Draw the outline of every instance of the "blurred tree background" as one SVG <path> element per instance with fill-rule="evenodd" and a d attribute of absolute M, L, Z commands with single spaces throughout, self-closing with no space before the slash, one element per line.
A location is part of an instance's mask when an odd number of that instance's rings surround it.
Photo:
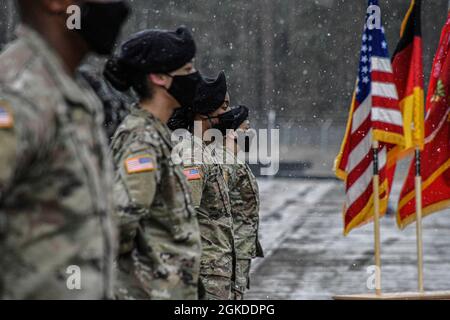
<path fill-rule="evenodd" d="M 178 25 L 186 25 L 194 31 L 199 49 L 197 64 L 200 70 L 207 74 L 213 74 L 224 69 L 228 75 L 233 103 L 244 103 L 261 111 L 255 114 L 262 122 L 267 116 L 267 111 L 273 109 L 277 111 L 277 117 L 295 120 L 299 122 L 316 118 L 326 118 L 345 119 L 355 80 L 364 18 L 367 5 L 367 0 L 185 0 L 181 1 L 153 0 L 133 0 L 134 7 L 138 8 L 126 29 L 126 33 L 145 28 L 174 28 Z M 425 72 L 429 72 L 441 29 L 447 14 L 447 0 L 429 0 L 424 2 L 423 14 L 425 53 Z M 391 53 L 395 50 L 401 22 L 409 5 L 408 0 L 380 0 Z"/>
<path fill-rule="evenodd" d="M 290 146 L 306 144 L 335 152 L 338 148 L 343 135 L 347 115 L 356 76 L 363 24 L 367 0 L 163 0 L 130 0 L 134 11 L 123 33 L 123 38 L 133 32 L 147 28 L 159 28 L 172 29 L 184 24 L 192 29 L 198 44 L 197 66 L 204 74 L 213 75 L 224 69 L 228 76 L 232 103 L 249 105 L 253 111 L 252 116 L 257 127 L 267 127 L 269 110 L 277 112 L 273 124 L 282 129 L 291 129 L 281 133 L 282 144 Z M 447 0 L 425 0 L 423 4 L 423 32 L 426 78 L 430 71 L 433 57 L 438 43 L 440 32 L 447 15 Z M 408 0 L 380 0 L 391 55 L 399 38 L 400 25 L 409 5 Z M 15 18 L 12 0 L 2 0 L 0 11 L 0 46 L 12 38 Z M 329 166 L 329 160 L 324 165 Z"/>

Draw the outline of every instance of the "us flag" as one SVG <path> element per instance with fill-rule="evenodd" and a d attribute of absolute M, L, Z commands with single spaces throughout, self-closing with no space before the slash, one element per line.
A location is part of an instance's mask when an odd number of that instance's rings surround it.
<path fill-rule="evenodd" d="M 198 180 L 202 178 L 201 177 L 200 172 L 198 168 L 194 168 L 192 169 L 188 169 L 184 170 L 184 174 L 186 177 L 188 181 L 194 180 Z"/>
<path fill-rule="evenodd" d="M 11 125 L 12 123 L 12 117 L 6 110 L 1 107 L 0 108 L 0 128 L 3 127 L 7 127 Z"/>
<path fill-rule="evenodd" d="M 372 145 L 374 140 L 379 141 L 380 203 L 380 214 L 385 214 L 387 207 L 390 185 L 393 179 L 395 156 L 404 143 L 402 114 L 400 111 L 397 90 L 394 82 L 394 78 L 384 29 L 381 22 L 381 10 L 378 4 L 378 0 L 369 0 L 362 41 L 357 82 L 347 124 L 346 134 L 341 147 L 341 151 L 336 160 L 335 167 L 336 175 L 346 182 L 346 195 L 344 207 L 344 234 L 348 234 L 352 229 L 370 221 L 373 217 L 373 205 L 374 195 L 372 181 L 374 171 Z"/>
<path fill-rule="evenodd" d="M 155 168 L 155 166 L 152 158 L 148 156 L 139 156 L 137 157 L 131 158 L 126 160 L 125 162 L 128 174 L 129 173 L 138 173 L 148 171 L 153 171 Z"/>

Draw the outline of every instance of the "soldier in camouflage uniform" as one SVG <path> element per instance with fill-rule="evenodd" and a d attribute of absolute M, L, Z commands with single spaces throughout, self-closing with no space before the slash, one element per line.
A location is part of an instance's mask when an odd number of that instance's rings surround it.
<path fill-rule="evenodd" d="M 220 116 L 230 110 L 226 100 L 227 90 L 225 74 L 220 73 L 217 79 L 206 79 L 199 87 L 193 109 L 185 108 L 171 119 L 170 124 L 172 129 L 188 129 L 182 136 L 183 140 L 177 147 L 184 163 L 186 176 L 193 190 L 193 197 L 200 225 L 203 252 L 201 262 L 200 277 L 206 292 L 206 299 L 216 299 L 227 300 L 232 299 L 231 289 L 234 278 L 235 255 L 233 229 L 229 193 L 222 166 L 214 153 L 214 148 L 210 146 L 201 138 L 206 130 L 211 128 L 220 129 L 221 125 Z M 194 134 L 194 121 L 201 125 L 201 132 Z"/>
<path fill-rule="evenodd" d="M 87 81 L 94 91 L 102 103 L 105 115 L 104 126 L 108 139 L 111 140 L 118 127 L 130 112 L 130 106 L 134 104 L 138 99 L 131 93 L 127 94 L 119 92 L 113 88 L 109 82 L 105 80 L 101 73 L 96 71 L 91 65 L 85 64 L 79 70 L 79 75 Z"/>
<path fill-rule="evenodd" d="M 259 193 L 257 181 L 249 166 L 244 160 L 237 157 L 240 147 L 237 142 L 237 136 L 235 132 L 229 132 L 226 136 L 223 152 L 219 157 L 224 160 L 224 168 L 227 178 L 230 194 L 233 222 L 234 236 L 236 255 L 236 274 L 233 289 L 234 298 L 237 300 L 243 300 L 245 291 L 250 288 L 250 274 L 251 260 L 257 257 L 263 257 L 263 253 L 262 248 L 258 239 L 259 219 Z M 233 129 L 245 132 L 250 129 L 248 118 L 248 109 L 242 106 L 231 109 L 235 112 L 235 121 L 233 125 Z M 249 145 L 246 139 L 247 143 L 243 146 L 244 152 L 249 152 Z"/>
<path fill-rule="evenodd" d="M 76 31 L 69 31 L 65 26 L 66 9 L 61 2 L 50 6 L 49 2 L 21 0 L 19 4 L 23 22 L 17 32 L 18 39 L 6 48 L 0 56 L 0 286 L 0 299 L 98 299 L 111 296 L 113 247 L 115 234 L 110 214 L 112 171 L 110 160 L 107 155 L 107 143 L 102 127 L 103 115 L 100 103 L 86 83 L 74 81 L 75 69 L 89 50 L 101 53 Z M 114 23 L 120 26 L 129 10 L 122 2 L 121 11 Z M 101 15 L 87 17 L 102 20 Z M 98 35 L 94 32 L 90 34 L 94 39 Z M 116 38 L 115 34 L 109 34 L 111 39 Z M 106 49 L 112 50 L 113 43 Z"/>
<path fill-rule="evenodd" d="M 200 75 L 195 70 L 192 63 L 196 50 L 194 41 L 187 28 L 180 28 L 174 32 L 155 30 L 147 30 L 134 35 L 122 45 L 120 55 L 107 63 L 105 75 L 118 90 L 126 90 L 130 87 L 138 93 L 141 102 L 133 106 L 131 112 L 119 127 L 113 138 L 112 149 L 116 171 L 115 186 L 115 200 L 120 226 L 120 254 L 118 258 L 118 285 L 115 291 L 117 299 L 144 299 L 165 300 L 198 299 L 198 290 L 201 249 L 200 232 L 190 193 L 190 189 L 180 164 L 175 164 L 171 156 L 173 147 L 171 140 L 171 132 L 166 124 L 173 112 L 183 104 L 192 104 L 197 84 L 200 80 Z"/>

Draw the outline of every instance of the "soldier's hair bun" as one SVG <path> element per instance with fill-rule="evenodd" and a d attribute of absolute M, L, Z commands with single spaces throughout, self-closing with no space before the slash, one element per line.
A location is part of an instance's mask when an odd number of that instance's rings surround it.
<path fill-rule="evenodd" d="M 167 124 L 169 128 L 173 131 L 174 131 L 178 129 L 185 129 L 190 130 L 193 123 L 195 114 L 193 112 L 192 108 L 188 107 L 182 107 L 184 108 L 177 109 L 169 120 Z"/>
<path fill-rule="evenodd" d="M 123 92 L 127 91 L 131 88 L 132 84 L 131 76 L 128 71 L 127 68 L 122 65 L 119 58 L 113 57 L 108 60 L 104 69 L 103 74 L 106 79 L 113 85 L 113 87 L 119 91 Z"/>

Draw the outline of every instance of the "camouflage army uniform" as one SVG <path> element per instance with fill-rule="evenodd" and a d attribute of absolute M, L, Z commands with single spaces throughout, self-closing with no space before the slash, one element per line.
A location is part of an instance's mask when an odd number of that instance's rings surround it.
<path fill-rule="evenodd" d="M 206 300 L 228 300 L 232 298 L 231 293 L 232 281 L 234 277 L 234 245 L 230 203 L 227 184 L 224 179 L 222 167 L 212 155 L 210 150 L 201 139 L 186 132 L 183 141 L 177 146 L 185 167 L 185 174 L 192 188 L 193 198 L 200 226 L 203 252 L 201 262 L 200 278 L 206 292 Z"/>
<path fill-rule="evenodd" d="M 224 159 L 224 168 L 230 192 L 230 196 L 232 212 L 236 255 L 236 275 L 233 290 L 235 299 L 239 300 L 243 299 L 244 292 L 250 288 L 250 274 L 251 260 L 257 257 L 263 257 L 263 252 L 258 239 L 259 219 L 259 191 L 256 179 L 248 164 L 239 161 L 230 150 L 224 147 L 224 152 L 218 156 Z"/>
<path fill-rule="evenodd" d="M 115 232 L 111 221 L 112 167 L 108 155 L 106 138 L 102 129 L 103 115 L 100 103 L 86 83 L 77 83 L 67 75 L 58 57 L 35 31 L 22 26 L 18 30 L 18 40 L 11 44 L 0 56 L 0 270 L 0 298 L 9 299 L 98 299 L 106 296 L 111 297 L 111 279 Z M 70 275 L 77 276 L 80 270 L 81 289 L 77 290 L 77 280 Z"/>
<path fill-rule="evenodd" d="M 201 246 L 200 233 L 198 223 L 190 194 L 190 188 L 183 173 L 182 165 L 175 165 L 171 157 L 172 150 L 171 133 L 168 127 L 148 112 L 135 106 L 119 127 L 113 139 L 112 148 L 116 170 L 115 190 L 114 191 L 121 231 L 120 254 L 118 261 L 118 284 L 116 292 L 118 299 L 198 299 L 198 292 Z M 142 163 L 136 167 L 136 160 Z"/>

